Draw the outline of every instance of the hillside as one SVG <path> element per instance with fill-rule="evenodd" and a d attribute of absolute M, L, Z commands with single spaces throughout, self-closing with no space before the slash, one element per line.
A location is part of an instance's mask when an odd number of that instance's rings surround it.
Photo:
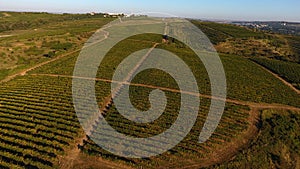
<path fill-rule="evenodd" d="M 75 50 L 80 50 L 86 40 L 101 26 L 111 21 L 109 18 L 104 19 L 102 15 L 92 17 L 89 15 L 53 14 L 43 13 L 22 13 L 2 12 L 5 16 L 0 19 L 0 56 L 1 60 L 0 65 L 0 80 L 7 76 L 8 76 L 39 63 L 46 61 L 58 56 L 72 52 Z"/>
<path fill-rule="evenodd" d="M 98 70 L 96 78 L 73 76 L 73 71 L 81 49 L 88 38 L 101 27 L 114 19 L 105 18 L 101 15 L 75 14 L 22 13 L 0 12 L 0 85 L 0 168 L 61 168 L 65 169 L 86 168 L 235 168 L 294 168 L 300 164 L 299 139 L 299 121 L 300 105 L 298 73 L 299 68 L 297 52 L 298 37 L 271 34 L 233 25 L 196 21 L 191 21 L 204 32 L 216 47 L 225 70 L 227 81 L 227 94 L 225 110 L 217 129 L 209 140 L 201 145 L 198 141 L 199 135 L 209 111 L 212 100 L 221 98 L 212 98 L 209 78 L 206 69 L 201 61 L 190 48 L 177 41 L 162 44 L 162 35 L 154 34 L 143 34 L 130 37 L 116 44 L 105 57 Z M 128 158 L 116 156 L 100 147 L 84 131 L 79 121 L 81 117 L 75 112 L 72 94 L 72 79 L 84 81 L 95 81 L 95 89 L 98 108 L 104 112 L 103 116 L 113 128 L 119 132 L 132 137 L 145 138 L 156 135 L 170 128 L 179 115 L 181 95 L 200 98 L 201 106 L 187 105 L 190 109 L 199 109 L 196 122 L 189 134 L 174 148 L 158 156 L 140 159 Z M 112 80 L 116 68 L 129 55 L 142 49 L 148 49 L 150 54 L 152 49 L 162 49 L 174 53 L 188 65 L 195 77 L 199 90 L 199 94 L 190 92 L 182 93 L 173 77 L 161 70 L 149 69 L 137 74 L 129 88 L 130 100 L 137 109 L 145 111 L 152 108 L 148 96 L 155 89 L 163 90 L 167 99 L 166 108 L 158 119 L 150 123 L 137 123 L 122 116 L 116 107 L 110 88 L 112 83 L 121 83 Z M 111 148 L 117 151 L 127 145 L 111 141 Z M 128 149 L 119 153 L 125 154 L 134 150 Z M 81 103 L 88 104 L 91 100 L 88 98 Z M 109 31 L 106 36 L 111 36 Z"/>
<path fill-rule="evenodd" d="M 278 60 L 297 62 L 300 62 L 299 43 L 299 36 L 291 36 L 265 32 L 258 30 L 240 26 L 228 24 L 222 24 L 210 22 L 192 21 L 195 25 L 199 27 L 211 40 L 218 52 L 237 55 L 248 57 L 257 57 L 272 58 Z"/>

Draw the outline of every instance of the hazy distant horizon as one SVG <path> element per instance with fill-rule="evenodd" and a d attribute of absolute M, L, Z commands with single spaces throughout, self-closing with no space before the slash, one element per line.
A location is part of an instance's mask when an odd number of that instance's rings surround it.
<path fill-rule="evenodd" d="M 223 22 L 287 22 L 296 23 L 300 23 L 300 21 L 296 21 L 280 20 L 239 20 L 221 19 L 215 18 L 211 19 L 207 18 L 199 18 L 183 17 L 184 18 L 190 19 L 194 19 L 206 21 Z M 33 12 L 37 12 L 44 13 L 42 12 L 53 14 L 65 14 L 63 13 L 72 14 L 85 14 L 93 12 L 100 13 L 115 13 L 128 15 L 133 14 L 140 14 L 138 13 L 132 13 L 116 12 L 108 12 L 110 11 L 104 12 L 91 11 L 87 12 L 60 12 L 52 11 L 54 12 L 48 11 L 37 11 L 39 10 L 30 11 L 22 10 L 16 11 L 0 10 L 0 12 Z M 178 17 L 180 17 L 179 15 Z"/>
<path fill-rule="evenodd" d="M 43 1 L 35 0 L 12 0 L 8 1 L 4 0 L 0 0 L 0 11 L 33 12 L 65 13 L 86 13 L 91 12 L 104 13 L 108 12 L 129 14 L 133 13 L 152 12 L 162 12 L 185 18 L 189 18 L 206 20 L 231 21 L 275 21 L 296 22 L 300 22 L 300 10 L 298 9 L 300 5 L 300 1 L 296 0 L 275 1 L 271 0 L 254 0 L 250 2 L 243 2 L 236 0 L 230 0 L 226 1 L 222 0 L 212 0 L 208 1 L 204 0 L 191 0 L 187 1 L 181 0 L 166 1 L 156 0 L 147 1 L 139 0 L 126 0 L 118 1 L 114 0 L 104 1 L 100 0 L 95 2 L 91 0 L 82 1 L 62 0 Z"/>

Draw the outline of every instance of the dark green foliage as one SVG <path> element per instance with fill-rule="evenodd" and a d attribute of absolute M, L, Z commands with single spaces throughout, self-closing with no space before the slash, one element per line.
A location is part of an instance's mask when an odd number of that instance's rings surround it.
<path fill-rule="evenodd" d="M 9 168 L 24 168 L 32 166 L 28 168 L 55 168 L 58 161 L 58 156 L 63 154 L 65 150 L 73 141 L 78 135 L 80 128 L 74 109 L 72 105 L 71 89 L 72 79 L 41 77 L 23 76 L 7 83 L 1 85 L 0 92 L 0 157 L 1 165 L 9 166 Z"/>
<path fill-rule="evenodd" d="M 286 80 L 294 85 L 300 89 L 299 87 L 300 81 L 300 64 L 289 62 L 280 61 L 268 59 L 260 58 L 253 58 L 255 59 L 250 59 L 252 60 L 259 64 L 263 66 L 282 77 Z"/>
<path fill-rule="evenodd" d="M 11 16 L 7 17 L 1 18 L 0 23 L 0 32 L 12 30 L 24 30 L 32 28 L 36 28 L 50 23 L 57 23 L 67 21 L 72 21 L 85 19 L 92 18 L 103 18 L 103 15 L 96 15 L 92 16 L 88 14 L 52 14 L 41 12 L 42 13 L 36 12 L 19 13 L 11 12 L 6 12 Z"/>
<path fill-rule="evenodd" d="M 171 150 L 158 156 L 145 159 L 134 159 L 117 157 L 101 148 L 91 140 L 87 140 L 84 145 L 83 150 L 86 154 L 93 155 L 104 157 L 114 161 L 121 161 L 138 168 L 155 168 L 159 167 L 166 168 L 180 168 L 194 164 L 198 164 L 212 151 L 217 147 L 219 147 L 230 141 L 231 139 L 247 129 L 248 125 L 247 119 L 248 119 L 247 107 L 230 104 L 227 104 L 225 111 L 220 124 L 211 138 L 205 144 L 199 144 L 198 141 L 199 134 L 202 129 L 203 124 L 208 111 L 210 101 L 207 99 L 201 99 L 202 102 L 197 121 L 192 130 L 184 140 Z M 170 92 L 166 92 L 169 102 L 163 115 L 157 120 L 152 123 L 142 124 L 135 124 L 129 121 L 119 114 L 114 106 L 108 111 L 106 118 L 111 126 L 118 131 L 124 134 L 139 138 L 142 137 L 147 137 L 159 134 L 172 125 L 174 120 L 177 118 L 178 104 L 178 97 L 181 97 L 175 93 Z M 139 88 L 138 93 L 132 93 L 134 98 L 135 97 L 139 98 L 140 93 L 144 93 L 149 89 Z M 138 102 L 138 99 L 133 100 L 134 103 L 141 105 L 144 100 L 144 98 Z M 170 96 L 175 96 L 177 97 L 168 97 Z M 111 144 L 117 144 L 116 142 Z"/>
<path fill-rule="evenodd" d="M 279 111 L 267 110 L 262 113 L 261 131 L 257 139 L 253 141 L 249 148 L 240 152 L 235 158 L 235 159 L 231 161 L 221 165 L 212 167 L 213 168 L 280 168 L 284 169 L 289 168 L 295 168 L 299 164 L 300 150 L 300 117 L 299 112 L 285 112 Z"/>
<path fill-rule="evenodd" d="M 214 30 L 214 31 L 218 31 L 221 32 L 217 34 L 219 34 L 222 33 L 228 36 L 235 38 L 250 38 L 248 37 L 263 38 L 268 36 L 261 32 L 256 32 L 253 30 L 249 29 L 245 27 L 238 26 L 229 24 L 223 24 L 212 22 L 201 22 L 198 24 L 200 24 Z"/>
<path fill-rule="evenodd" d="M 70 49 L 73 45 L 73 44 L 68 42 L 64 43 L 62 43 L 59 41 L 54 41 L 46 42 L 44 41 L 42 45 L 42 47 L 47 47 L 51 49 L 59 51 L 62 50 L 66 50 Z"/>
<path fill-rule="evenodd" d="M 246 101 L 257 102 L 275 103 L 299 106 L 299 101 L 297 94 L 279 80 L 271 75 L 256 64 L 245 58 L 232 55 L 220 55 L 227 77 L 227 81 L 228 97 L 234 99 Z M 117 44 L 107 55 L 101 64 L 97 78 L 111 79 L 115 70 L 117 65 L 126 57 L 133 52 L 153 46 L 153 43 L 149 42 L 138 42 L 131 39 L 137 39 L 139 37 L 145 37 L 140 35 L 136 37 L 132 37 Z M 210 93 L 210 82 L 205 68 L 200 60 L 194 53 L 184 46 L 181 47 L 176 44 L 168 44 L 164 45 L 159 45 L 158 47 L 172 52 L 185 61 L 188 66 L 190 67 L 196 78 L 201 93 L 209 95 Z M 31 73 L 43 73 L 72 75 L 76 59 L 76 55 L 64 59 L 53 62 L 53 64 L 46 65 L 43 67 L 35 70 Z M 140 77 L 141 83 L 146 84 L 149 79 L 149 76 L 156 76 L 156 73 L 147 72 L 145 75 Z M 151 37 L 156 40 L 159 35 L 148 35 L 148 39 Z M 144 40 L 143 38 L 139 40 Z"/>
<path fill-rule="evenodd" d="M 290 36 L 285 38 L 287 39 L 289 46 L 290 44 L 291 49 L 294 53 L 294 56 L 291 56 L 295 58 L 293 59 L 296 60 L 299 64 L 300 62 L 300 36 L 294 36 L 290 37 Z"/>
<path fill-rule="evenodd" d="M 221 42 L 225 42 L 226 40 L 227 39 L 231 37 L 229 35 L 222 32 L 214 29 L 203 23 L 198 21 L 192 20 L 191 22 L 196 26 L 209 38 L 211 42 L 215 45 Z"/>
<path fill-rule="evenodd" d="M 50 51 L 48 54 L 44 54 L 43 56 L 48 57 L 50 58 L 55 56 L 55 52 L 54 51 Z"/>
<path fill-rule="evenodd" d="M 227 92 L 229 98 L 233 98 L 237 100 L 249 101 L 254 102 L 272 103 L 287 104 L 285 105 L 299 106 L 299 97 L 297 93 L 292 90 L 278 79 L 262 68 L 248 59 L 242 57 L 231 55 L 220 55 L 225 70 L 227 81 Z"/>
<path fill-rule="evenodd" d="M 9 73 L 9 69 L 1 69 L 0 72 L 0 79 L 4 79 Z"/>
<path fill-rule="evenodd" d="M 36 56 L 41 55 L 44 51 L 44 50 L 39 48 L 35 46 L 31 47 L 29 49 L 25 50 L 25 54 L 31 56 L 32 55 Z"/>

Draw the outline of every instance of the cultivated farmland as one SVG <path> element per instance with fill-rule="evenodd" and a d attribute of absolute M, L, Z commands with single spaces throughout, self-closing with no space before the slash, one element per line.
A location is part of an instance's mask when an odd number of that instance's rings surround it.
<path fill-rule="evenodd" d="M 135 168 L 199 168 L 203 167 L 214 168 L 229 168 L 244 167 L 248 164 L 254 168 L 264 168 L 273 167 L 292 168 L 299 164 L 299 144 L 297 131 L 299 127 L 299 94 L 289 87 L 288 83 L 297 86 L 298 64 L 267 59 L 277 57 L 269 56 L 252 60 L 238 53 L 223 54 L 222 49 L 218 51 L 226 73 L 228 93 L 225 110 L 220 123 L 211 138 L 203 144 L 198 143 L 199 135 L 207 116 L 212 99 L 221 99 L 211 97 L 210 81 L 205 68 L 200 60 L 191 49 L 176 40 L 168 43 L 161 43 L 162 35 L 154 34 L 143 34 L 131 37 L 120 42 L 111 49 L 99 67 L 96 78 L 73 76 L 74 67 L 81 49 L 88 38 L 100 27 L 112 20 L 101 15 L 92 16 L 88 15 L 73 15 L 67 14 L 61 15 L 42 13 L 8 13 L 11 17 L 5 17 L 6 21 L 0 21 L 1 35 L 13 35 L 0 38 L 0 63 L 1 67 L 0 74 L 1 83 L 0 94 L 0 168 Z M 80 124 L 74 106 L 72 95 L 72 79 L 95 81 L 95 87 L 97 103 L 101 110 L 105 110 L 104 117 L 113 128 L 119 132 L 132 137 L 143 138 L 156 135 L 170 128 L 178 116 L 180 108 L 180 95 L 196 95 L 201 101 L 196 122 L 191 131 L 176 147 L 158 156 L 140 159 L 125 158 L 114 155 L 101 148 L 91 139 L 87 136 Z M 181 58 L 189 67 L 194 75 L 199 89 L 199 93 L 180 93 L 177 82 L 168 73 L 155 69 L 150 69 L 139 73 L 133 79 L 129 87 L 130 100 L 135 108 L 144 111 L 150 109 L 149 94 L 156 89 L 160 89 L 164 92 L 167 99 L 167 105 L 161 116 L 156 120 L 150 123 L 136 123 L 122 116 L 118 111 L 112 97 L 111 87 L 113 74 L 119 64 L 132 53 L 144 49 L 163 49 L 169 51 Z M 202 29 L 215 45 L 231 42 L 238 42 L 242 39 L 267 42 L 262 39 L 269 39 L 270 49 L 280 48 L 272 43 L 277 36 L 231 25 L 196 21 L 192 22 Z M 111 142 L 115 150 L 127 146 Z M 286 83 L 277 78 L 274 73 L 284 78 Z M 82 104 L 88 104 L 91 100 L 82 100 Z M 260 65 L 272 70 L 273 74 L 268 71 Z M 133 150 L 127 150 L 121 153 L 125 154 Z M 197 109 L 192 105 L 187 105 L 192 109 Z"/>

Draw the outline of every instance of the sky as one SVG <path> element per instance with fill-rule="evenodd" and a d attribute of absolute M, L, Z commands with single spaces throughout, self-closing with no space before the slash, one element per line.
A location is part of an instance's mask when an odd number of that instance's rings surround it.
<path fill-rule="evenodd" d="M 181 17 L 216 20 L 232 20 L 255 21 L 295 21 L 300 22 L 300 0 L 229 0 L 104 0 L 36 0 L 0 0 L 0 11 L 36 11 L 65 13 L 75 13 L 98 12 L 107 12 L 131 14 L 132 13 L 155 12 L 169 13 L 170 14 Z"/>

